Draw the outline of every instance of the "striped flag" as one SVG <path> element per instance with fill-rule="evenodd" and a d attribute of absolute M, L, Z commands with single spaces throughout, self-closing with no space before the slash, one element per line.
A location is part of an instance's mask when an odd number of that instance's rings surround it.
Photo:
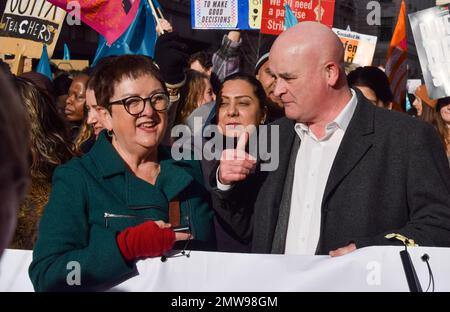
<path fill-rule="evenodd" d="M 402 0 L 400 11 L 397 22 L 392 39 L 391 40 L 386 62 L 385 71 L 389 79 L 392 92 L 394 96 L 394 109 L 402 111 L 401 104 L 405 101 L 406 95 L 407 71 L 407 40 L 406 17 L 406 10 L 405 1 Z"/>

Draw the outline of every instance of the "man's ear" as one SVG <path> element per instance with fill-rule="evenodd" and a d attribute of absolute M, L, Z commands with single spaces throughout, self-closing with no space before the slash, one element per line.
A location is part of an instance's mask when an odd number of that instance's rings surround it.
<path fill-rule="evenodd" d="M 338 83 L 340 75 L 340 67 L 335 63 L 331 62 L 326 65 L 326 75 L 327 81 L 329 86 L 334 87 Z"/>

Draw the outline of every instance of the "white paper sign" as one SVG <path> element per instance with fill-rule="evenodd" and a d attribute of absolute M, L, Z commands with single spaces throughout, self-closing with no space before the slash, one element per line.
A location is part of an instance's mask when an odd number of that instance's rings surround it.
<path fill-rule="evenodd" d="M 224 1 L 212 0 L 192 0 L 193 2 L 191 7 L 192 11 L 191 10 L 193 28 L 198 29 L 236 29 L 238 22 L 238 0 L 228 0 Z"/>
<path fill-rule="evenodd" d="M 338 35 L 342 42 L 345 50 L 344 61 L 348 63 L 352 63 L 357 64 L 361 66 L 371 66 L 372 64 L 377 42 L 377 37 L 340 29 L 336 28 L 333 28 L 333 31 Z"/>
<path fill-rule="evenodd" d="M 409 14 L 409 17 L 420 62 L 426 86 L 431 99 L 438 99 L 444 97 L 450 96 L 450 14 L 447 6 L 440 6 Z"/>

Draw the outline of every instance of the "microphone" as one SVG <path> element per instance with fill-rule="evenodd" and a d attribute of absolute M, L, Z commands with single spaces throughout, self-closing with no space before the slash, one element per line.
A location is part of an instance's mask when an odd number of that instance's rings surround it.
<path fill-rule="evenodd" d="M 426 291 L 427 293 L 430 288 L 432 285 L 432 292 L 436 291 L 435 290 L 435 285 L 433 273 L 429 262 L 430 258 L 430 256 L 429 255 L 425 253 L 421 258 L 423 262 L 425 262 L 427 266 L 429 274 L 429 280 L 428 287 Z"/>
<path fill-rule="evenodd" d="M 400 251 L 400 255 L 402 262 L 402 263 L 407 280 L 410 291 L 411 292 L 423 292 L 421 286 L 420 281 L 419 281 L 413 264 L 410 256 L 407 249 L 407 244 L 405 244 L 405 250 Z M 423 257 L 428 256 L 426 253 L 422 258 L 423 260 Z"/>

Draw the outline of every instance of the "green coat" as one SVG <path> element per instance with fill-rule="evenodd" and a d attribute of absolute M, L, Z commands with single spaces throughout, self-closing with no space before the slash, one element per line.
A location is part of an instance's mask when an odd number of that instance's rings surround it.
<path fill-rule="evenodd" d="M 54 174 L 51 195 L 40 224 L 38 238 L 33 253 L 33 260 L 29 269 L 29 274 L 36 291 L 61 290 L 101 290 L 114 285 L 136 274 L 135 265 L 124 261 L 116 243 L 116 234 L 126 228 L 137 225 L 150 219 L 168 221 L 168 202 L 177 196 L 180 201 L 181 222 L 185 224 L 190 217 L 192 232 L 196 240 L 212 245 L 215 239 L 212 221 L 213 213 L 209 205 L 209 195 L 204 186 L 199 161 L 175 161 L 170 156 L 170 151 L 164 148 L 159 148 L 159 154 L 161 170 L 154 186 L 138 178 L 127 168 L 125 163 L 114 149 L 104 130 L 90 152 L 81 158 L 75 158 L 66 164 L 58 167 Z M 81 270 L 81 286 L 69 286 L 66 279 L 75 280 L 74 269 L 78 265 L 72 261 L 78 262 Z"/>

